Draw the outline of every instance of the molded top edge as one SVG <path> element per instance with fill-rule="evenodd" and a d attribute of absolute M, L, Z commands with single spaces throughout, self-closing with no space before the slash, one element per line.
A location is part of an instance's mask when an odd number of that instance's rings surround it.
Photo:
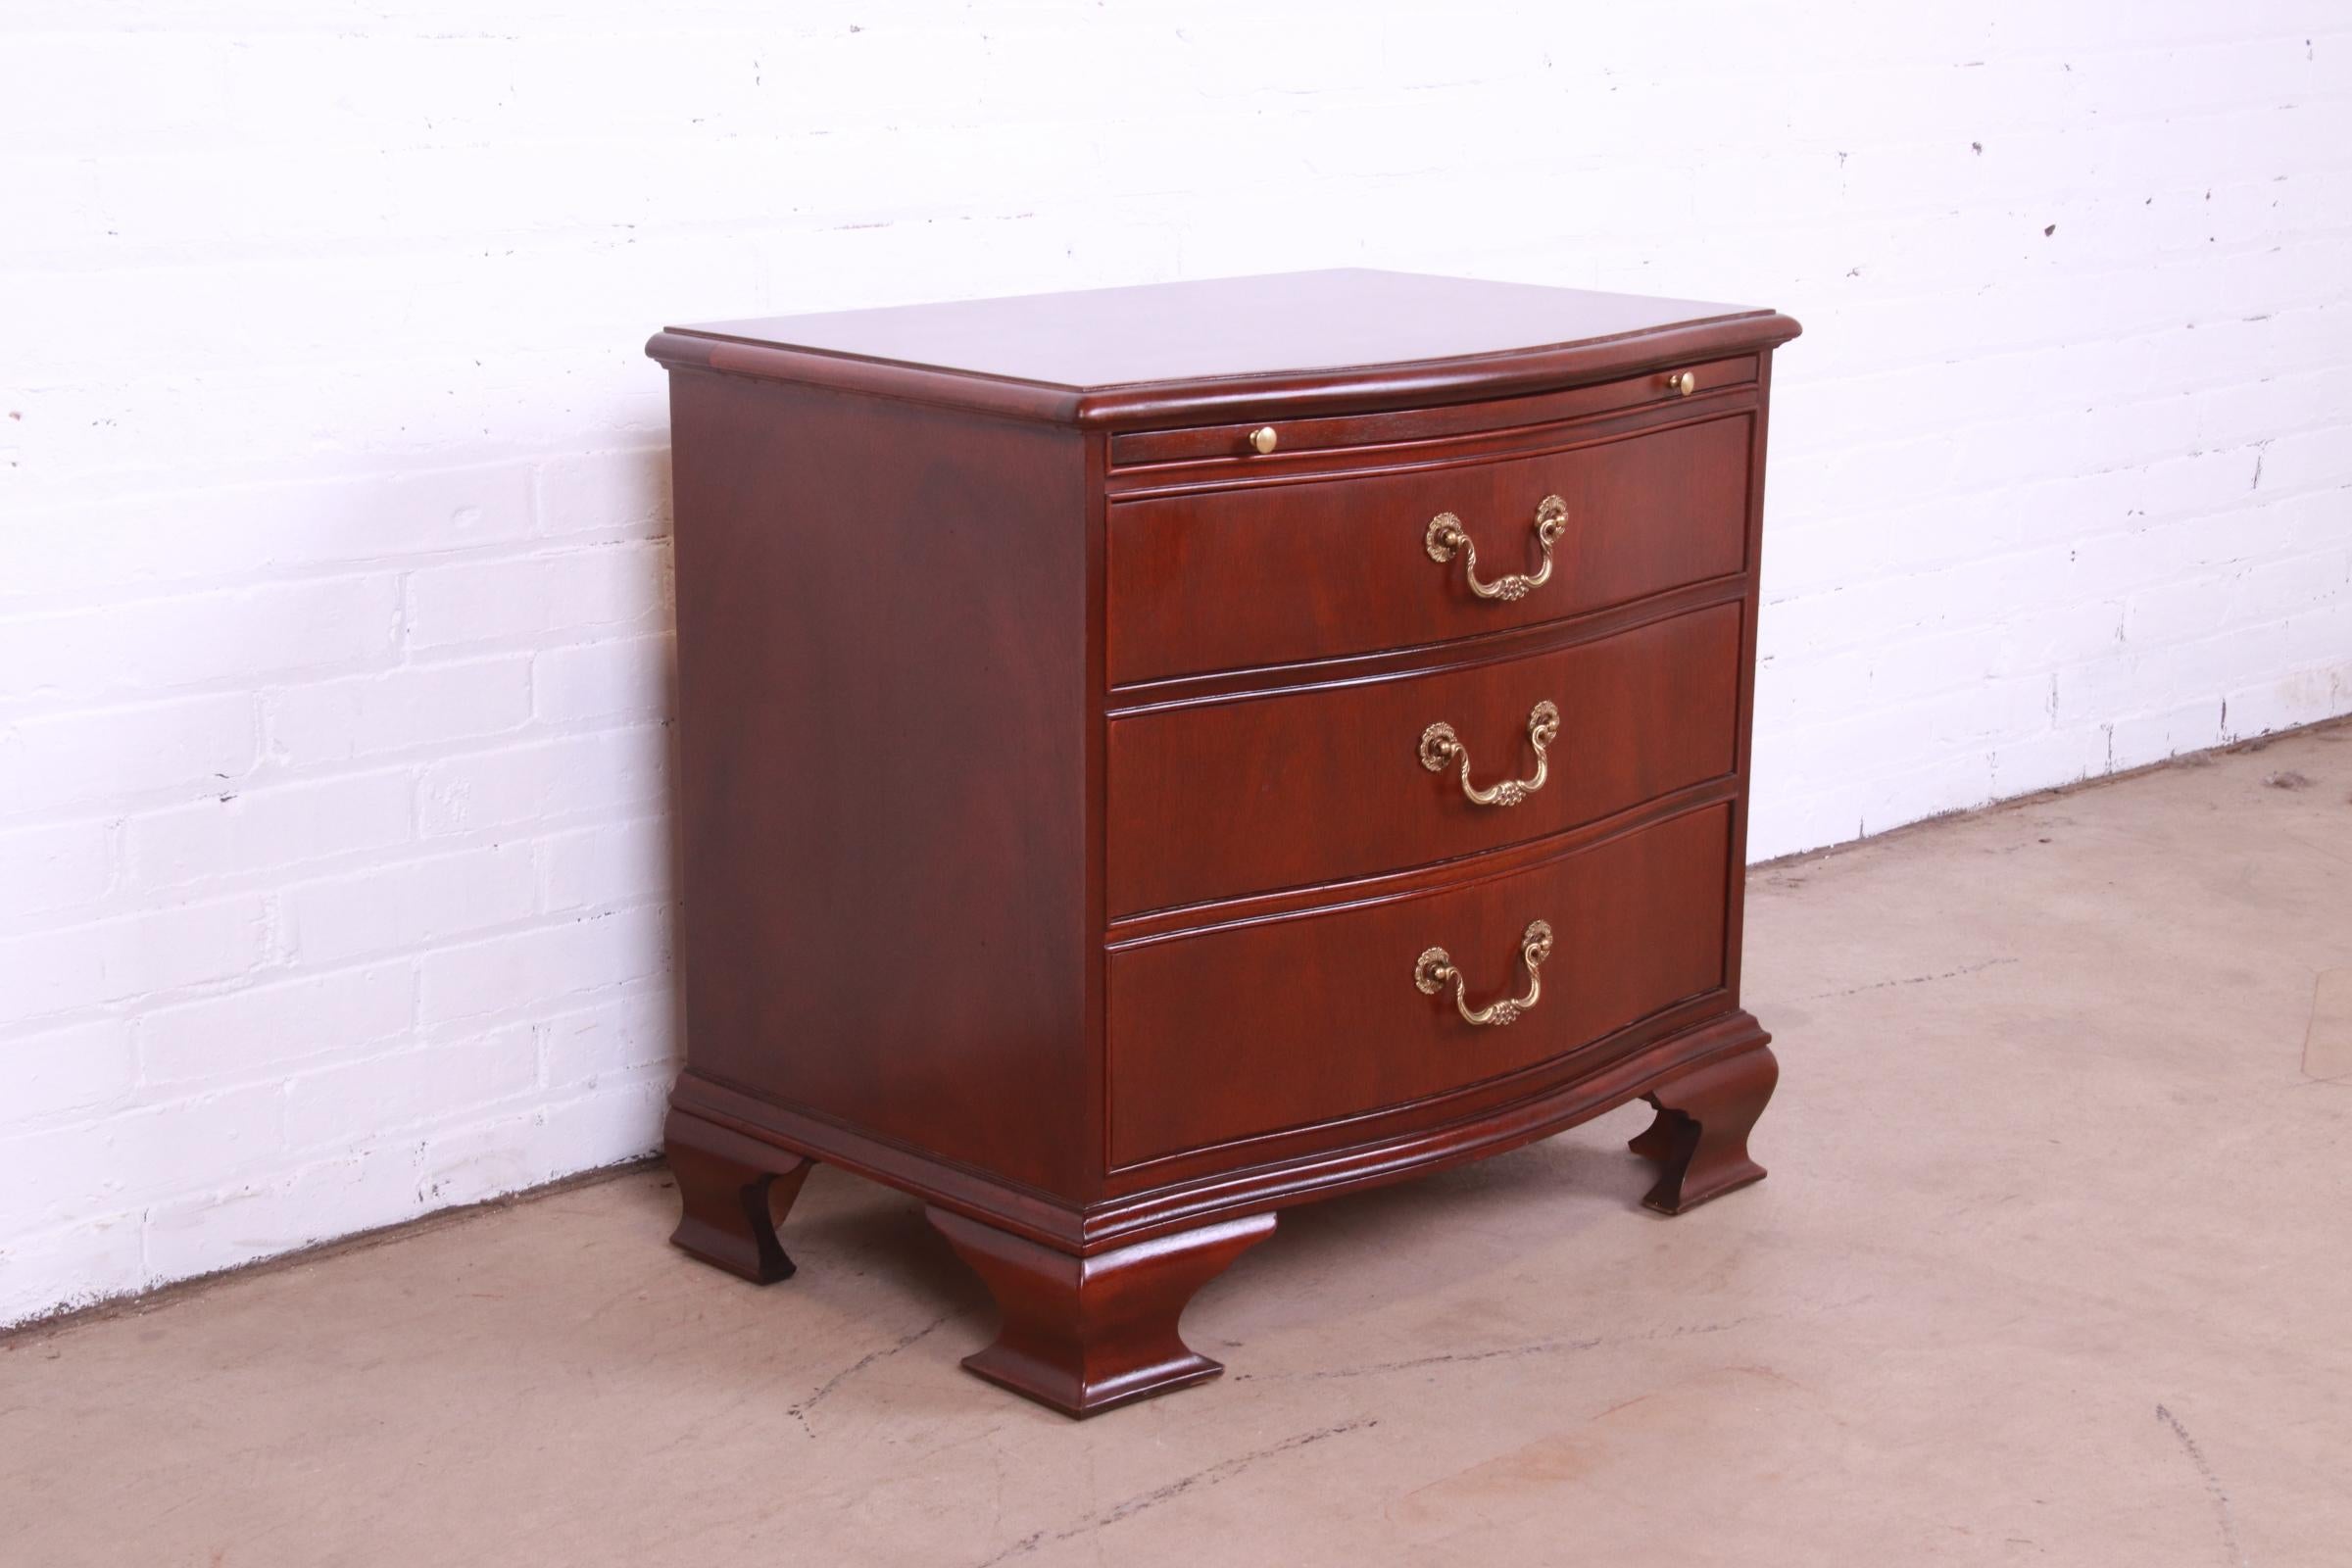
<path fill-rule="evenodd" d="M 667 365 L 839 387 L 1057 422 L 1119 424 L 1214 417 L 1237 410 L 1289 415 L 1412 399 L 1444 402 L 1604 376 L 1694 354 L 1768 347 L 1797 335 L 1797 322 L 1770 311 L 1711 303 L 1359 270 L 1202 280 L 671 327 L 648 343 L 648 353 Z"/>

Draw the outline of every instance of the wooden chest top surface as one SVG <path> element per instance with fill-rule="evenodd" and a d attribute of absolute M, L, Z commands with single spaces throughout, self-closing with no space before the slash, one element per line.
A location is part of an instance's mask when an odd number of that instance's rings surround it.
<path fill-rule="evenodd" d="M 1793 336 L 1796 324 L 1771 311 L 1733 305 L 1368 270 L 1329 270 L 715 322 L 668 328 L 651 349 L 662 361 L 882 391 L 1048 418 L 1133 424 L 1181 419 L 1211 390 L 1244 381 L 1259 396 L 1276 384 L 1295 394 L 1363 389 L 1369 379 L 1396 391 L 1443 397 L 1452 384 L 1506 390 L 1515 378 L 1555 384 L 1675 356 L 1695 340 L 1752 345 Z M 876 369 L 896 370 L 911 381 L 876 383 Z"/>
<path fill-rule="evenodd" d="M 1244 375 L 1265 375 L 1436 361 L 1595 341 L 1680 325 L 1772 314 L 1740 306 L 1368 270 L 1328 270 L 783 317 L 676 327 L 672 331 L 1085 390 Z"/>

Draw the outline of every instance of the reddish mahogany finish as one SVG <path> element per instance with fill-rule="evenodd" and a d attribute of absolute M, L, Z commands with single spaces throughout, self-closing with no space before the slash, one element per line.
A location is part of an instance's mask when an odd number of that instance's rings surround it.
<path fill-rule="evenodd" d="M 1515 459 L 1401 468 L 1401 453 L 1383 452 L 1383 466 L 1320 481 L 1273 483 L 1119 502 L 1111 508 L 1108 555 L 1110 678 L 1115 685 L 1221 668 L 1260 666 L 1436 642 L 1532 624 L 1742 571 L 1752 419 L 1742 414 L 1596 443 L 1591 429 L 1541 427 L 1528 438 L 1589 443 Z M 1550 578 L 1516 601 L 1481 600 L 1467 586 L 1464 560 L 1437 563 L 1424 548 L 1428 525 L 1442 512 L 1455 514 L 1473 541 L 1482 581 L 1534 572 L 1543 564 L 1534 530 L 1542 501 L 1555 494 L 1567 504 Z"/>
<path fill-rule="evenodd" d="M 1475 448 L 1525 426 L 1548 424 L 1627 410 L 1687 407 L 1684 394 L 1662 374 L 1654 373 L 1492 403 L 1459 404 L 1286 420 L 1276 454 L 1258 454 L 1250 440 L 1263 424 L 1245 423 L 1117 434 L 1110 443 L 1114 490 L 1151 487 L 1171 477 L 1164 465 L 1189 461 L 1240 460 L 1252 480 L 1288 471 L 1304 455 L 1451 436 Z M 1694 393 L 1747 387 L 1757 380 L 1760 362 L 1753 355 L 1679 368 L 1692 377 Z M 1195 471 L 1213 477 L 1219 470 L 1204 466 Z M 1242 469 L 1227 468 L 1226 477 L 1240 476 Z M 1131 467 L 1148 470 L 1129 476 Z"/>
<path fill-rule="evenodd" d="M 909 1190 L 998 1298 L 1004 1324 L 970 1369 L 1075 1416 L 1213 1376 L 1176 1330 L 1185 1302 L 1293 1203 L 1501 1151 L 1643 1096 L 1660 1109 L 1636 1151 L 1663 1164 L 1652 1206 L 1682 1209 L 1762 1175 L 1745 1149 L 1776 1069 L 1737 993 L 1764 418 L 1771 351 L 1797 328 L 1767 311 L 1348 271 L 674 329 L 648 346 L 673 372 L 687 1054 L 666 1136 L 683 1206 L 679 1247 L 762 1284 L 791 1272 L 774 1227 L 814 1160 Z M 1459 514 L 1487 578 L 1535 569 L 1534 509 L 1554 492 L 1570 505 L 1550 581 L 1516 600 L 1479 600 L 1423 547 L 1432 514 Z M 1561 711 L 1546 786 L 1513 807 L 1476 808 L 1415 757 L 1426 724 L 1453 725 L 1480 786 L 1531 773 L 1527 709 L 1547 699 Z M 1540 1003 L 1508 1027 L 1474 1028 L 1412 981 L 1421 949 L 1445 946 L 1480 1004 L 1526 990 L 1519 938 L 1535 917 L 1554 929 Z"/>
<path fill-rule="evenodd" d="M 778 1215 L 788 1213 L 813 1162 L 788 1153 L 780 1157 L 772 1150 L 692 1116 L 673 1113 L 665 1128 L 665 1153 L 681 1199 L 682 1218 L 671 1239 L 677 1247 L 722 1269 L 763 1286 L 791 1276 L 797 1270 L 778 1239 Z"/>
<path fill-rule="evenodd" d="M 1086 823 L 1090 774 L 1087 501 L 1084 438 L 1044 424 L 966 420 L 944 411 L 810 388 L 682 373 L 672 383 L 683 860 L 682 968 L 693 1072 L 787 1096 L 884 1136 L 1049 1192 L 1077 1192 L 1092 1164 L 1066 1120 L 1085 1101 L 1092 955 L 1067 935 L 1090 924 Z"/>
<path fill-rule="evenodd" d="M 1768 1048 L 1761 1045 L 1750 1051 L 1715 1059 L 1664 1082 L 1643 1097 L 1658 1112 L 1650 1127 L 1628 1143 L 1633 1152 L 1661 1165 L 1659 1180 L 1642 1201 L 1670 1215 L 1762 1178 L 1767 1172 L 1747 1155 L 1746 1139 L 1778 1081 L 1777 1061 Z"/>
<path fill-rule="evenodd" d="M 1243 395 L 1274 389 L 1249 383 L 1345 372 L 1349 380 L 1485 385 L 1545 351 L 1608 345 L 1619 363 L 1643 363 L 1645 339 L 1720 323 L 1735 327 L 1730 340 L 1748 348 L 1787 337 L 1794 324 L 1746 307 L 1362 270 L 1337 270 L 954 302 L 715 323 L 687 330 L 694 336 L 866 363 L 884 363 L 963 379 L 1056 390 L 1117 406 L 1199 407 L 1225 391 Z"/>
<path fill-rule="evenodd" d="M 1548 652 L 1402 678 L 1361 681 L 1116 717 L 1108 736 L 1108 898 L 1114 916 L 1277 888 L 1316 884 L 1424 863 L 1540 837 L 1732 772 L 1736 757 L 1741 606 L 1734 601 Z M 1472 783 L 1481 788 L 1535 775 L 1530 710 L 1550 701 L 1561 717 L 1542 787 L 1517 805 L 1476 806 L 1464 797 L 1454 762 L 1433 773 L 1418 759 L 1419 738 L 1433 721 L 1450 724 L 1470 754 Z"/>
<path fill-rule="evenodd" d="M 1723 983 L 1730 807 L 1718 804 L 1567 852 L 1500 876 L 1455 881 L 1377 903 L 1167 938 L 1113 952 L 1109 974 L 1110 1151 L 1115 1167 L 1296 1126 L 1330 1122 L 1428 1099 L 1558 1056 Z M 1450 994 L 1426 998 L 1411 987 L 1417 956 L 1442 945 L 1467 975 L 1470 1006 L 1528 989 L 1518 952 L 1525 927 L 1540 918 L 1555 932 L 1539 1005 L 1508 1027 L 1468 1028 L 1457 1015 Z"/>
<path fill-rule="evenodd" d="M 977 1375 L 1078 1417 L 1216 1377 L 1224 1367 L 1187 1347 L 1177 1333 L 1177 1319 L 1194 1294 L 1244 1250 L 1270 1235 L 1276 1226 L 1273 1213 L 1247 1215 L 1079 1257 L 940 1208 L 931 1207 L 926 1216 L 984 1281 L 999 1304 L 1003 1322 L 997 1340 L 962 1362 Z"/>

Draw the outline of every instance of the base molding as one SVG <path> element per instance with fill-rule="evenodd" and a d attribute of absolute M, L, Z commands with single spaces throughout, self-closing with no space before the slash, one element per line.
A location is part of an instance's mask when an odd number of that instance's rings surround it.
<path fill-rule="evenodd" d="M 1666 1082 L 1755 1051 L 1767 1051 L 1771 1037 L 1751 1015 L 1737 1010 L 1677 1032 L 1585 1075 L 1507 1104 L 1385 1139 L 1156 1188 L 1099 1203 L 1085 1213 L 1085 1234 L 1090 1244 L 1107 1244 L 1263 1208 L 1282 1207 L 1393 1182 L 1499 1153 L 1549 1137 L 1647 1095 Z"/>
<path fill-rule="evenodd" d="M 1156 1235 L 1385 1184 L 1500 1152 L 1543 1139 L 1650 1094 L 1658 1086 L 1716 1061 L 1768 1046 L 1771 1037 L 1750 1013 L 1734 1009 L 1680 1029 L 1517 1100 L 1466 1115 L 1446 1116 L 1444 1102 L 1430 1105 L 1428 1124 L 1408 1132 L 1084 1201 L 1077 1198 L 1046 1193 L 843 1125 L 810 1110 L 784 1103 L 686 1069 L 672 1093 L 672 1116 L 688 1116 L 737 1140 L 730 1149 L 764 1143 L 778 1162 L 795 1156 L 848 1170 L 923 1199 L 925 1202 L 1065 1251 L 1086 1255 Z"/>
<path fill-rule="evenodd" d="M 1081 1204 L 944 1161 L 687 1071 L 675 1089 L 665 1136 L 685 1213 L 673 1241 L 703 1260 L 762 1284 L 792 1273 L 773 1222 L 813 1163 L 835 1164 L 923 1199 L 927 1220 L 988 1285 L 1004 1315 L 998 1338 L 963 1363 L 975 1374 L 1078 1418 L 1218 1376 L 1222 1366 L 1184 1345 L 1177 1323 L 1196 1291 L 1275 1229 L 1278 1209 L 1504 1152 L 1642 1098 L 1657 1108 L 1656 1120 L 1630 1147 L 1661 1167 L 1645 1204 L 1673 1215 L 1763 1178 L 1745 1143 L 1779 1077 L 1768 1035 L 1747 1012 L 1734 1010 L 1673 1033 L 1531 1096 L 1447 1120 L 1436 1112 L 1417 1130 Z"/>

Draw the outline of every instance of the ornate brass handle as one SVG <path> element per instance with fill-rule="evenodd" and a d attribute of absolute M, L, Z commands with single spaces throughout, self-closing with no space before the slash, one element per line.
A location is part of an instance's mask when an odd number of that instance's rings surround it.
<path fill-rule="evenodd" d="M 1481 583 L 1476 574 L 1476 549 L 1457 515 L 1444 512 L 1432 519 L 1425 533 L 1425 547 L 1431 559 L 1443 564 L 1450 562 L 1457 551 L 1464 556 L 1466 582 L 1477 598 L 1514 602 L 1547 581 L 1553 567 L 1553 545 L 1564 531 L 1568 513 L 1564 500 L 1558 494 L 1544 497 L 1536 512 L 1535 532 L 1544 561 L 1534 574 L 1507 574 L 1490 583 Z"/>
<path fill-rule="evenodd" d="M 1426 995 L 1436 995 L 1450 981 L 1454 988 L 1454 1004 L 1464 1021 L 1475 1026 L 1504 1026 L 1512 1023 L 1536 1005 L 1541 996 L 1540 967 L 1551 954 L 1553 933 L 1545 921 L 1539 919 L 1528 924 L 1522 937 L 1520 956 L 1529 974 L 1527 994 L 1517 999 L 1501 999 L 1474 1012 L 1466 1004 L 1464 979 L 1443 947 L 1428 948 L 1416 958 L 1414 979 L 1417 989 Z"/>
<path fill-rule="evenodd" d="M 1464 797 L 1475 806 L 1516 806 L 1543 788 L 1547 776 L 1547 747 L 1558 736 L 1561 716 L 1552 702 L 1543 701 L 1529 710 L 1528 735 L 1538 760 L 1534 775 L 1526 780 L 1505 780 L 1481 791 L 1470 783 L 1470 760 L 1466 748 L 1450 725 L 1441 722 L 1430 724 L 1420 736 L 1419 755 L 1423 766 L 1433 772 L 1443 771 L 1449 761 L 1459 760 L 1459 784 Z"/>

